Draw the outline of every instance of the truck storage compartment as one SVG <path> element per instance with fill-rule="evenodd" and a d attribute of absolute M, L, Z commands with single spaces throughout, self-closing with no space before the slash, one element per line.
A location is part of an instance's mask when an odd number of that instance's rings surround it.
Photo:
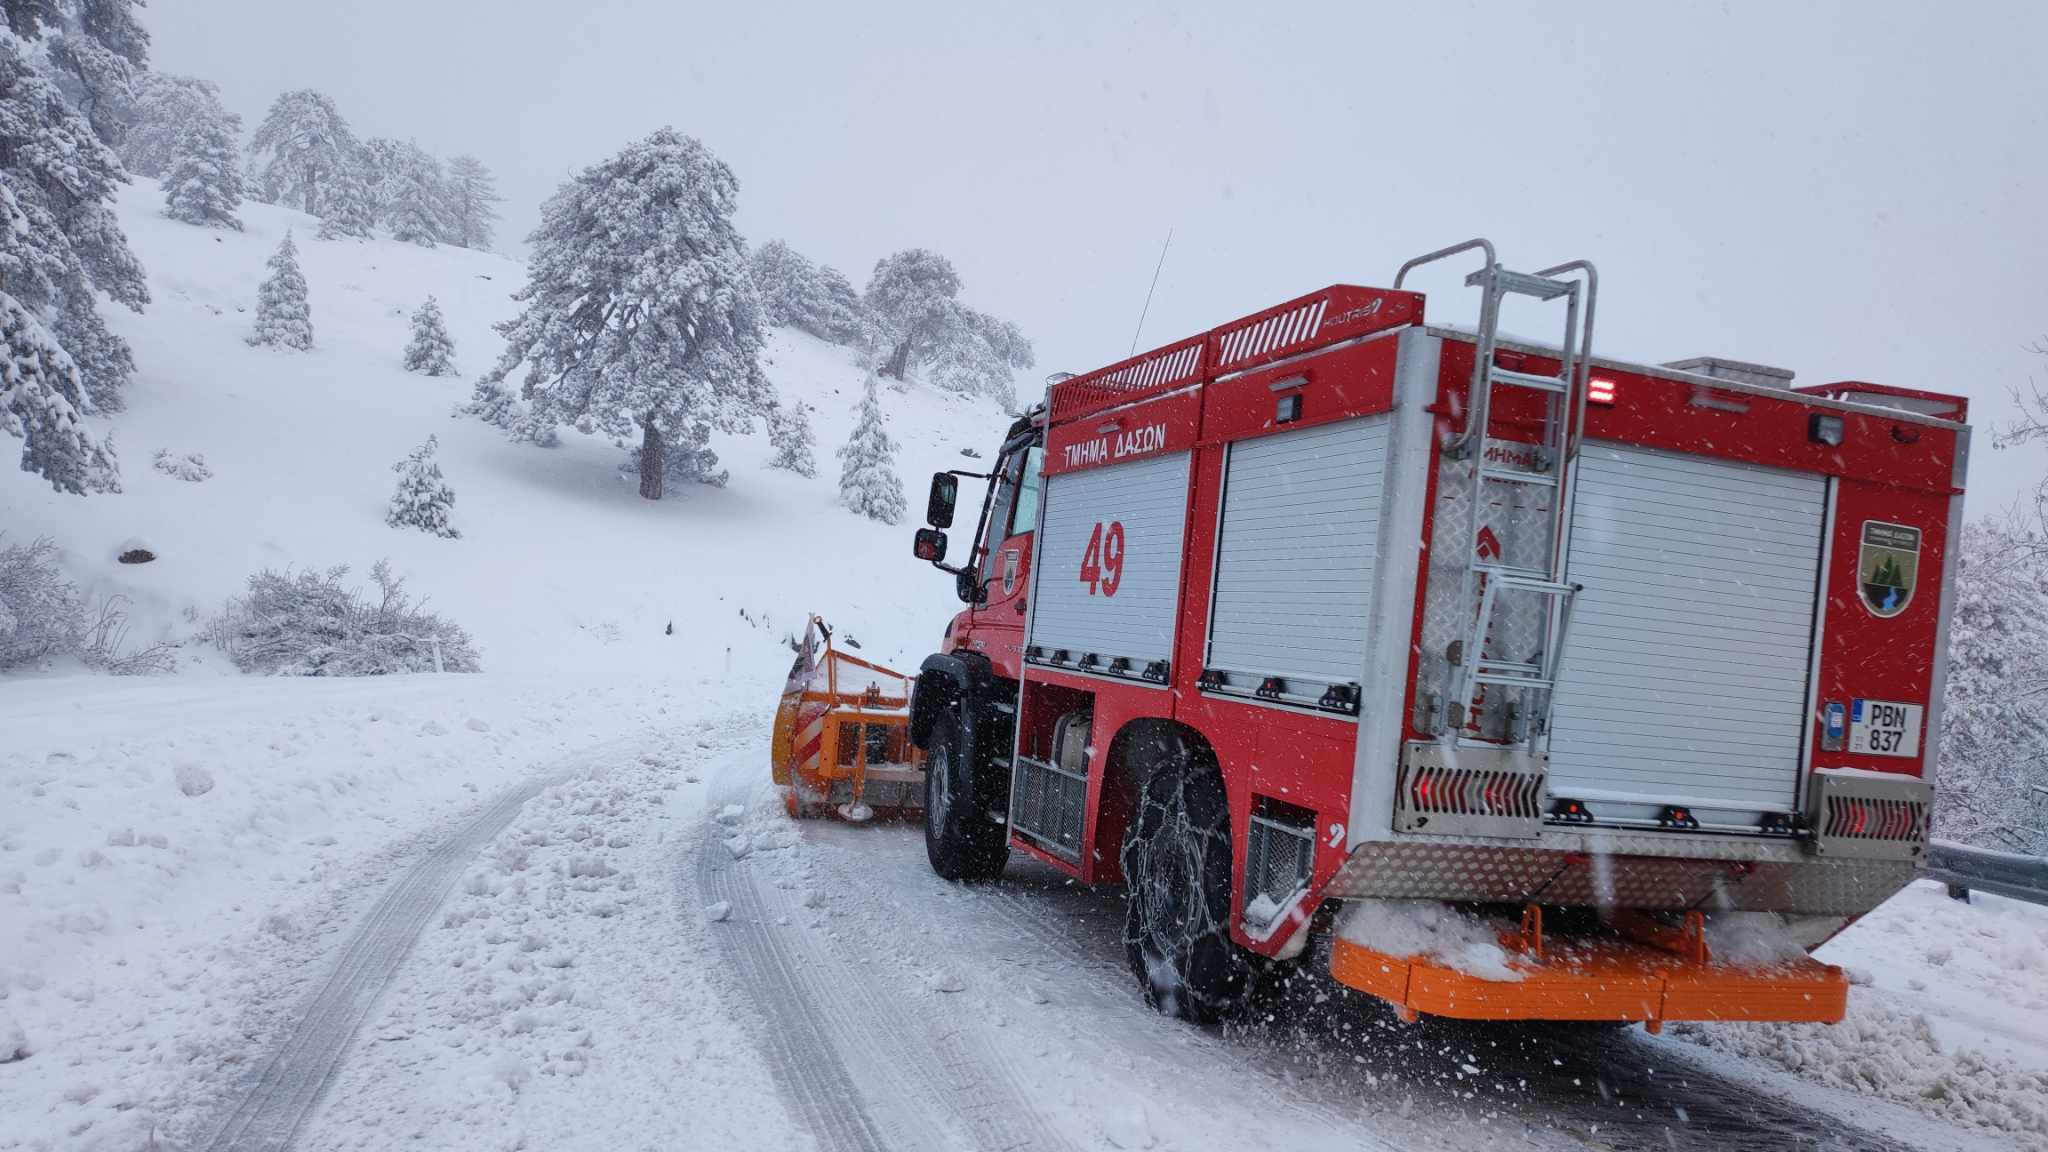
<path fill-rule="evenodd" d="M 1354 711 L 1363 666 L 1387 453 L 1389 418 L 1378 414 L 1232 443 L 1227 461 L 1203 684 L 1216 689 L 1317 707 L 1335 685 Z"/>
<path fill-rule="evenodd" d="M 1579 800 L 1598 822 L 1655 824 L 1666 807 L 1682 807 L 1703 824 L 1755 828 L 1762 814 L 1795 812 L 1802 763 L 1827 501 L 1826 478 L 1722 460 L 1602 443 L 1586 443 L 1577 458 L 1568 579 L 1580 584 L 1564 652 L 1549 744 L 1549 792 L 1553 797 Z"/>
<path fill-rule="evenodd" d="M 1027 657 L 1031 662 L 1165 683 L 1174 638 L 1188 495 L 1189 455 L 1186 451 L 1048 476 Z"/>

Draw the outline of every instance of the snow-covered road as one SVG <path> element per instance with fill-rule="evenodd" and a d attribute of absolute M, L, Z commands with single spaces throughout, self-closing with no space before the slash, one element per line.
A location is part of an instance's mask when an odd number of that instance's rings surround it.
<path fill-rule="evenodd" d="M 42 944 L 54 963 L 112 955 L 112 967 L 34 968 L 44 990 L 18 994 L 36 1055 L 0 1069 L 0 1106 L 31 1125 L 0 1136 L 0 1147 L 132 1149 L 157 1132 L 160 1147 L 254 1150 L 729 1148 L 796 1152 L 895 1149 L 1541 1148 L 1678 1149 L 1987 1148 L 2009 1146 L 1861 1091 L 1807 1084 L 1762 1059 L 1627 1033 L 1405 1025 L 1318 977 L 1272 995 L 1258 1019 L 1221 1030 L 1194 1029 L 1146 1010 L 1123 968 L 1119 893 L 1087 891 L 1021 859 L 992 887 L 949 885 L 929 872 L 916 824 L 791 823 L 766 782 L 764 718 L 750 712 L 693 724 L 623 698 L 574 728 L 503 705 L 453 729 L 472 738 L 425 775 L 392 762 L 385 776 L 340 775 L 339 797 L 300 817 L 276 805 L 359 755 L 322 735 L 369 707 L 392 738 L 377 762 L 424 755 L 450 738 L 379 694 L 346 687 L 280 693 L 275 755 L 197 798 L 130 772 L 140 728 L 81 749 L 66 778 L 173 798 L 127 806 L 155 821 L 132 835 L 44 820 L 38 835 L 169 844 L 184 870 L 148 872 L 172 906 L 193 913 L 234 897 L 188 932 L 137 905 L 107 920 L 121 952 L 63 951 L 68 933 Z M 44 923 L 69 923 L 84 894 L 111 903 L 125 856 L 49 887 L 37 872 L 16 895 Z M 251 955 L 194 947 L 194 938 L 232 940 L 256 916 L 273 939 L 278 906 L 289 910 L 291 945 Z M 162 1015 L 145 1029 L 107 989 L 139 964 L 170 979 L 150 992 Z M 203 854 L 205 821 L 240 830 L 243 804 L 259 804 L 261 840 L 236 831 L 233 853 Z M 24 798 L 55 813 L 78 814 L 47 771 L 26 767 Z M 357 853 L 303 831 L 308 826 L 356 828 Z M 166 758 L 206 742 L 164 735 Z M 226 958 L 240 986 L 205 983 Z M 116 1067 L 147 1081 L 139 1092 L 106 1073 Z M 443 715 L 469 701 L 420 701 Z M 299 855 L 332 863 L 300 872 Z"/>

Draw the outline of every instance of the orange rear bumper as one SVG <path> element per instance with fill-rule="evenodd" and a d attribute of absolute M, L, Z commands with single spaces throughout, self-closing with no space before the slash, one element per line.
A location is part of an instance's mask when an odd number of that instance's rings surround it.
<path fill-rule="evenodd" d="M 1840 969 L 1804 957 L 1768 968 L 1715 964 L 1697 944 L 1680 953 L 1653 939 L 1614 938 L 1571 945 L 1515 949 L 1510 965 L 1520 980 L 1489 980 L 1418 957 L 1395 957 L 1340 938 L 1333 945 L 1330 975 L 1340 983 L 1391 1002 L 1406 1020 L 1424 1014 L 1470 1020 L 1640 1021 L 1656 1032 L 1666 1020 L 1719 1021 L 1839 1022 L 1846 1010 L 1848 982 Z"/>

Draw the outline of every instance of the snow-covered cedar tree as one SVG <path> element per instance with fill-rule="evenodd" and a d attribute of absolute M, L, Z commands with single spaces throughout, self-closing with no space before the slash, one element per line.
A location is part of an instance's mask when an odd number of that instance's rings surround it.
<path fill-rule="evenodd" d="M 1943 721 L 1938 762 L 1936 831 L 1939 835 L 2012 851 L 2048 853 L 2048 804 L 2035 789 L 2048 787 L 2048 700 L 2042 699 L 2039 686 L 2048 680 L 2048 561 L 2039 538 L 2008 524 L 1976 523 L 1965 526 L 1956 575 L 1956 599 L 1951 623 L 1949 675 L 1943 701 Z"/>
<path fill-rule="evenodd" d="M 455 373 L 453 358 L 454 348 L 436 299 L 430 294 L 411 318 L 411 336 L 404 354 L 405 369 L 433 376 L 451 375 Z"/>
<path fill-rule="evenodd" d="M 879 400 L 876 375 L 870 373 L 866 380 L 861 401 L 856 410 L 856 424 L 848 440 L 838 451 L 842 464 L 840 499 L 850 510 L 889 525 L 900 524 L 908 506 L 902 484 L 894 469 L 895 444 L 886 431 Z"/>
<path fill-rule="evenodd" d="M 144 274 L 112 212 L 115 193 L 128 176 L 95 124 L 116 126 L 103 103 L 84 111 L 72 99 L 126 99 L 103 85 L 140 69 L 147 40 L 133 24 L 126 0 L 52 0 L 6 11 L 12 35 L 0 33 L 0 207 L 0 295 L 20 308 L 4 308 L 11 350 L 48 339 L 68 354 L 79 385 L 66 395 L 79 414 L 114 410 L 134 364 L 126 346 L 99 318 L 98 292 L 138 312 L 149 300 Z M 33 337 L 23 334 L 21 315 L 34 319 L 41 331 Z M 20 362 L 9 371 L 17 380 L 35 369 Z"/>
<path fill-rule="evenodd" d="M 117 145 L 127 122 L 132 119 L 136 84 L 145 71 L 150 39 L 135 10 L 144 6 L 142 0 L 7 0 L 4 6 L 9 30 L 25 40 L 45 36 L 44 48 L 51 71 L 73 106 L 86 116 L 98 137 L 110 146 Z"/>
<path fill-rule="evenodd" d="M 84 608 L 77 586 L 63 576 L 57 564 L 55 545 L 46 537 L 23 544 L 11 544 L 0 536 L 0 671 L 23 667 L 50 656 L 77 650 L 83 644 Z"/>
<path fill-rule="evenodd" d="M 179 138 L 195 120 L 230 117 L 213 83 L 202 79 L 160 72 L 145 72 L 136 83 L 131 117 L 117 150 L 128 172 L 159 179 L 169 171 L 176 157 Z"/>
<path fill-rule="evenodd" d="M 989 396 L 1007 405 L 1014 402 L 1013 369 L 1030 368 L 1035 359 L 1029 342 L 1015 325 L 972 309 L 957 300 L 961 282 L 949 261 L 937 253 L 915 248 L 897 253 L 878 262 L 864 298 L 866 315 L 877 340 L 880 374 L 901 381 L 915 363 L 945 369 L 939 385 Z"/>
<path fill-rule="evenodd" d="M 242 229 L 237 213 L 242 197 L 238 144 L 239 120 L 231 114 L 217 109 L 197 109 L 178 136 L 173 159 L 163 180 L 167 215 L 190 224 Z"/>
<path fill-rule="evenodd" d="M 694 482 L 721 488 L 729 482 L 729 471 L 719 467 L 719 458 L 709 444 L 711 428 L 704 423 L 693 423 L 667 435 L 664 442 L 664 483 Z M 630 477 L 640 477 L 641 452 L 628 452 L 620 467 L 621 474 Z"/>
<path fill-rule="evenodd" d="M 262 184 L 278 201 L 317 216 L 327 216 L 329 185 L 358 164 L 358 146 L 352 130 L 329 97 L 311 88 L 286 92 L 276 99 L 250 140 L 250 151 L 262 163 Z"/>
<path fill-rule="evenodd" d="M 770 462 L 771 467 L 785 469 L 807 478 L 816 476 L 817 467 L 814 451 L 816 438 L 804 405 L 800 402 L 787 402 L 770 409 L 767 415 L 768 436 L 774 452 Z"/>
<path fill-rule="evenodd" d="M 503 199 L 497 192 L 494 175 L 478 158 L 461 154 L 449 162 L 444 185 L 443 217 L 446 230 L 442 239 L 459 246 L 479 250 L 490 249 L 499 215 L 495 207 Z"/>
<path fill-rule="evenodd" d="M 389 194 L 395 183 L 394 176 L 401 165 L 409 147 L 405 142 L 385 137 L 373 137 L 362 141 L 357 152 L 357 167 L 377 217 L 381 219 L 387 207 Z"/>
<path fill-rule="evenodd" d="M 864 332 L 860 301 L 846 277 L 835 269 L 814 263 L 778 239 L 756 250 L 750 266 L 761 299 L 766 324 L 795 327 L 832 343 L 853 344 Z"/>
<path fill-rule="evenodd" d="M 455 502 L 455 495 L 443 476 L 436 460 L 437 439 L 431 435 L 423 445 L 393 467 L 400 477 L 387 512 L 387 523 L 395 527 L 411 527 L 445 538 L 459 538 L 461 533 L 449 524 L 449 513 Z"/>
<path fill-rule="evenodd" d="M 642 497 L 660 499 L 672 466 L 704 473 L 698 428 L 745 433 L 773 401 L 759 363 L 762 329 L 743 242 L 733 223 L 738 184 L 729 168 L 696 141 L 665 127 L 568 181 L 542 207 L 542 223 L 528 238 L 532 254 L 519 317 L 497 326 L 508 342 L 503 356 L 477 386 L 478 407 L 506 401 L 507 377 L 524 369 L 519 391 L 527 406 L 510 427 L 524 440 L 561 424 L 611 436 L 624 447 L 637 430 L 640 442 L 635 463 Z M 670 461 L 671 443 L 685 459 Z"/>
<path fill-rule="evenodd" d="M 243 672 L 271 675 L 348 676 L 433 672 L 439 668 L 448 672 L 479 672 L 479 657 L 466 630 L 427 610 L 404 591 L 402 579 L 382 560 L 371 569 L 378 593 L 373 599 L 344 583 L 348 570 L 344 565 L 323 572 L 266 570 L 251 577 L 245 596 L 231 600 L 207 628 L 211 638 Z"/>
<path fill-rule="evenodd" d="M 435 246 L 446 228 L 442 217 L 445 195 L 443 174 L 438 160 L 409 142 L 396 158 L 395 167 L 384 175 L 382 193 L 385 206 L 385 222 L 393 239 L 430 248 Z"/>
<path fill-rule="evenodd" d="M 247 339 L 248 344 L 280 346 L 298 350 L 311 349 L 313 342 L 307 284 L 297 264 L 297 252 L 290 230 L 268 262 L 269 274 L 260 286 L 255 329 Z"/>

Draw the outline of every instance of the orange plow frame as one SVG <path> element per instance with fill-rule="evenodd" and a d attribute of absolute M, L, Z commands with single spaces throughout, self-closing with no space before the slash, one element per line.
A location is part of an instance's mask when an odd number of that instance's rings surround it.
<path fill-rule="evenodd" d="M 806 818 L 826 815 L 841 790 L 848 799 L 837 808 L 848 819 L 866 819 L 867 786 L 872 782 L 899 786 L 898 802 L 884 806 L 899 811 L 921 808 L 923 787 L 922 753 L 909 743 L 909 679 L 901 673 L 835 649 L 831 630 L 816 615 L 810 617 L 803 646 L 778 705 L 771 743 L 772 780 L 783 787 L 785 806 L 793 817 Z M 872 729 L 886 730 L 878 743 L 889 751 L 892 760 L 885 764 L 869 764 Z"/>
<path fill-rule="evenodd" d="M 1399 958 L 1338 937 L 1333 945 L 1329 970 L 1336 981 L 1388 1001 L 1405 1021 L 1423 1014 L 1468 1020 L 1640 1021 L 1654 1034 L 1667 1021 L 1759 1021 L 1836 1023 L 1846 1012 L 1848 981 L 1840 969 L 1805 957 L 1764 968 L 1714 963 L 1708 951 L 1702 914 L 1690 911 L 1676 930 L 1637 913 L 1618 913 L 1612 938 L 1545 945 L 1540 906 L 1527 907 L 1520 929 L 1501 936 L 1519 980 L 1489 980 L 1419 957 Z"/>

